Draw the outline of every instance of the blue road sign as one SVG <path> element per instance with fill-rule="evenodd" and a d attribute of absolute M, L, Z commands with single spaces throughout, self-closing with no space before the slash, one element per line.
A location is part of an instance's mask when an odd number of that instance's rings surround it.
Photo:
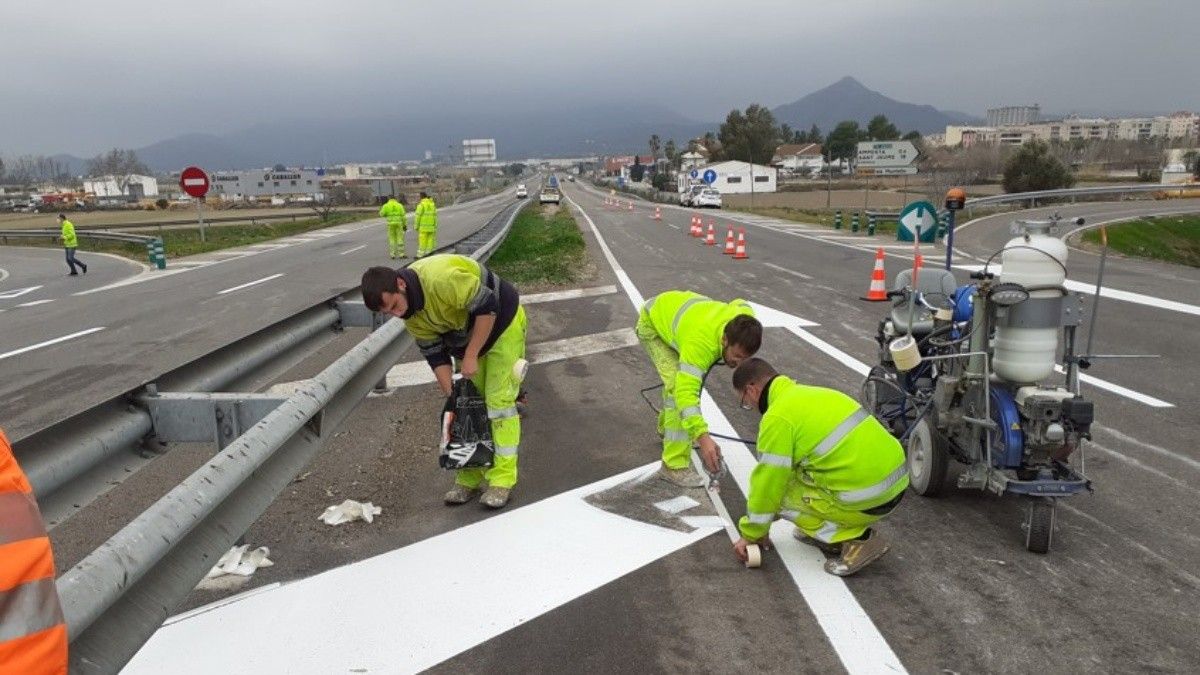
<path fill-rule="evenodd" d="M 318 168 L 317 171 L 317 175 L 320 176 L 324 176 L 326 172 L 324 168 Z"/>
<path fill-rule="evenodd" d="M 717 180 L 717 174 L 713 169 L 709 169 L 704 172 L 703 177 L 703 181 L 707 184 L 711 185 Z"/>
<path fill-rule="evenodd" d="M 695 179 L 699 177 L 699 173 L 697 169 L 692 169 L 690 172 L 690 178 Z"/>

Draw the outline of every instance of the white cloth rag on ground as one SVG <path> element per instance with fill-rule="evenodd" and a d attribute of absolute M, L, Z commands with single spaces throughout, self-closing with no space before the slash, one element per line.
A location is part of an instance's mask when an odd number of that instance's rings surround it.
<path fill-rule="evenodd" d="M 218 562 L 206 575 L 206 579 L 216 578 L 224 575 L 251 576 L 258 568 L 271 566 L 275 564 L 268 558 L 269 548 L 264 546 L 248 551 L 249 545 L 233 546 L 229 551 L 222 555 Z"/>
<path fill-rule="evenodd" d="M 373 522 L 374 517 L 381 514 L 383 508 L 375 506 L 370 502 L 364 503 L 348 499 L 337 505 L 328 507 L 318 519 L 330 525 L 337 525 L 361 519 L 369 523 Z"/>

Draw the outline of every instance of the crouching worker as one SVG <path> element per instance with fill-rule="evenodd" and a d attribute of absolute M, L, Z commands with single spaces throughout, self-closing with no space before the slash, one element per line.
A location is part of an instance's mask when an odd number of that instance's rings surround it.
<path fill-rule="evenodd" d="M 712 366 L 721 361 L 733 368 L 755 354 L 761 345 L 762 327 L 745 301 L 737 300 L 727 303 L 713 300 L 690 291 L 668 291 L 649 299 L 641 310 L 636 329 L 638 338 L 654 365 L 664 385 L 662 406 L 657 427 L 662 437 L 662 466 L 658 475 L 664 480 L 683 487 L 701 487 L 706 483 L 691 467 L 690 456 L 693 443 L 699 447 L 701 457 L 708 471 L 717 471 L 720 461 L 720 449 L 710 435 L 701 411 L 700 400 L 704 377 Z"/>
<path fill-rule="evenodd" d="M 468 468 L 457 471 L 456 483 L 443 499 L 449 505 L 464 504 L 477 495 L 485 478 L 489 487 L 480 500 L 492 509 L 504 507 L 517 480 L 517 457 L 521 428 L 516 401 L 525 363 L 526 316 L 516 288 L 473 259 L 459 255 L 445 254 L 426 257 L 398 270 L 376 266 L 366 270 L 361 281 L 365 307 L 403 319 L 434 374 L 443 393 L 448 396 L 452 387 L 453 360 L 457 360 L 463 376 L 471 379 L 485 398 L 495 449 L 494 465 L 490 469 Z"/>
<path fill-rule="evenodd" d="M 746 516 L 738 523 L 742 537 L 735 545 L 735 554 L 745 562 L 747 545 L 766 539 L 772 522 L 779 516 L 795 523 L 795 538 L 837 556 L 826 561 L 825 571 L 838 576 L 850 576 L 884 555 L 890 547 L 870 526 L 896 509 L 909 482 L 903 450 L 898 441 L 851 397 L 832 389 L 803 385 L 779 374 L 763 359 L 751 358 L 742 363 L 733 373 L 733 385 L 745 410 L 756 407 L 763 415 L 757 437 L 758 462 L 751 475 Z"/>

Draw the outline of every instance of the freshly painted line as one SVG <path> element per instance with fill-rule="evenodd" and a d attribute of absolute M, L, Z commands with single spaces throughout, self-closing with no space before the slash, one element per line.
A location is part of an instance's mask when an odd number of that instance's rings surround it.
<path fill-rule="evenodd" d="M 1200 317 L 1200 305 L 1189 304 L 1138 293 L 1113 289 L 1108 287 L 1101 287 L 1101 297 L 1114 299 L 1192 315 Z M 1064 285 L 1070 290 L 1078 291 L 1087 294 L 1095 294 L 1095 284 L 1090 284 L 1067 279 Z"/>
<path fill-rule="evenodd" d="M 346 255 L 355 251 L 360 250 L 366 247 L 368 245 L 364 244 L 359 246 L 358 246 L 339 253 L 339 255 Z"/>
<path fill-rule="evenodd" d="M 906 671 L 898 658 L 841 578 L 825 573 L 823 569 L 824 557 L 817 549 L 805 546 L 791 536 L 792 524 L 777 521 L 772 527 L 772 541 L 795 583 L 849 674 Z M 566 197 L 587 222 L 601 249 L 635 309 L 639 311 L 644 303 L 643 296 L 617 262 L 596 225 L 587 212 L 570 198 Z M 723 453 L 732 475 L 744 494 L 749 493 L 749 476 L 756 462 L 754 455 L 744 444 L 724 441 Z M 711 429 L 729 436 L 738 435 L 706 390 L 701 401 L 704 416 Z M 802 328 L 792 326 L 790 330 L 810 342 L 817 339 Z"/>
<path fill-rule="evenodd" d="M 30 307 L 44 304 L 54 302 L 56 299 L 41 299 L 43 300 L 38 300 L 24 303 L 16 305 L 15 307 Z"/>
<path fill-rule="evenodd" d="M 600 286 L 541 293 L 522 296 L 520 300 L 521 304 L 526 305 L 598 296 L 609 295 L 617 292 L 617 287 L 613 285 Z"/>
<path fill-rule="evenodd" d="M 684 533 L 612 514 L 587 504 L 582 497 L 658 469 L 655 462 L 372 558 L 341 567 L 165 624 L 122 671 L 126 674 L 276 672 L 283 663 L 297 673 L 336 673 L 357 672 L 402 673 L 423 671 L 715 533 L 712 527 Z M 546 540 L 547 525 L 556 523 L 552 543 Z M 230 630 L 230 626 L 254 626 L 253 630 Z M 532 579 L 537 579 L 537 593 L 528 591 Z M 269 620 L 265 617 L 287 617 L 287 621 Z"/>
<path fill-rule="evenodd" d="M 0 299 L 13 299 L 37 290 L 43 287 L 42 285 L 35 286 L 7 291 L 0 293 Z M 4 279 L 0 276 L 0 280 Z"/>
<path fill-rule="evenodd" d="M 678 230 L 682 229 L 679 226 L 669 223 L 667 223 L 668 226 Z"/>
<path fill-rule="evenodd" d="M 1165 448 L 1145 442 L 1106 426 L 1098 424 L 1093 424 L 1093 428 L 1112 437 L 1118 441 L 1135 446 L 1140 448 L 1180 462 L 1192 469 L 1200 471 L 1200 461 Z"/>
<path fill-rule="evenodd" d="M 219 295 L 233 292 L 253 286 L 278 278 L 284 276 L 284 273 L 279 273 L 240 285 L 223 290 L 216 293 Z"/>
<path fill-rule="evenodd" d="M 0 360 L 64 342 L 80 337 L 105 330 L 106 327 L 95 327 L 93 328 L 63 336 L 8 352 L 0 354 Z"/>
<path fill-rule="evenodd" d="M 866 376 L 870 370 L 870 366 L 807 331 L 802 328 L 789 326 L 787 329 L 801 339 L 810 344 L 862 376 Z"/>
<path fill-rule="evenodd" d="M 529 346 L 526 358 L 530 364 L 541 364 L 601 353 L 637 345 L 638 341 L 632 328 L 623 328 L 606 332 L 540 343 Z M 435 382 L 433 374 L 425 361 L 413 361 L 391 367 L 386 375 L 386 384 L 388 388 L 406 387 Z"/>
<path fill-rule="evenodd" d="M 1081 373 L 1079 377 L 1082 382 L 1138 402 L 1151 407 L 1162 408 L 1176 407 L 1173 404 L 1151 396 L 1137 392 L 1122 386 Z M 1065 368 L 1060 365 L 1056 365 L 1054 370 L 1060 374 L 1065 374 Z"/>
<path fill-rule="evenodd" d="M 809 275 L 793 270 L 768 262 L 764 262 L 763 265 L 770 267 L 778 271 L 798 277 L 805 280 L 810 280 L 814 278 Z"/>

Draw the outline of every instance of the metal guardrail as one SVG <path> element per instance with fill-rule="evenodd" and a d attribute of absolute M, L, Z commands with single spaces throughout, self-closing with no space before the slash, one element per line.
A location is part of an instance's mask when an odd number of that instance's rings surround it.
<path fill-rule="evenodd" d="M 153 236 L 139 235 L 128 233 L 76 229 L 76 236 L 80 238 L 87 238 L 99 240 L 116 241 L 146 245 L 154 243 L 158 238 Z M 6 244 L 9 237 L 18 238 L 41 238 L 60 239 L 62 230 L 54 229 L 42 229 L 8 230 L 0 229 L 0 241 Z"/>
<path fill-rule="evenodd" d="M 136 653 L 223 554 L 297 475 L 359 403 L 376 386 L 411 344 L 401 321 L 385 321 L 342 295 L 226 348 L 159 381 L 159 386 L 142 387 L 99 407 L 100 419 L 90 420 L 91 410 L 17 443 L 40 499 L 52 499 L 103 461 L 130 449 L 151 433 L 163 440 L 193 441 L 213 438 L 221 449 L 211 459 L 56 581 L 71 639 L 71 672 L 115 673 Z M 377 330 L 316 376 L 297 384 L 290 394 L 277 396 L 251 393 L 208 394 L 325 331 L 346 326 L 369 326 Z M 526 201 L 507 206 L 478 231 L 437 251 L 455 250 L 483 261 L 498 247 Z M 186 384 L 189 391 L 165 391 Z"/>
<path fill-rule="evenodd" d="M 968 199 L 965 204 L 966 208 L 995 204 L 1027 202 L 1034 203 L 1038 200 L 1060 198 L 1070 198 L 1074 200 L 1083 197 L 1131 194 L 1185 189 L 1189 186 L 1183 186 L 1176 184 L 1140 184 L 1138 185 L 1108 186 L 1051 190 L 1016 193 L 1011 193 Z"/>

